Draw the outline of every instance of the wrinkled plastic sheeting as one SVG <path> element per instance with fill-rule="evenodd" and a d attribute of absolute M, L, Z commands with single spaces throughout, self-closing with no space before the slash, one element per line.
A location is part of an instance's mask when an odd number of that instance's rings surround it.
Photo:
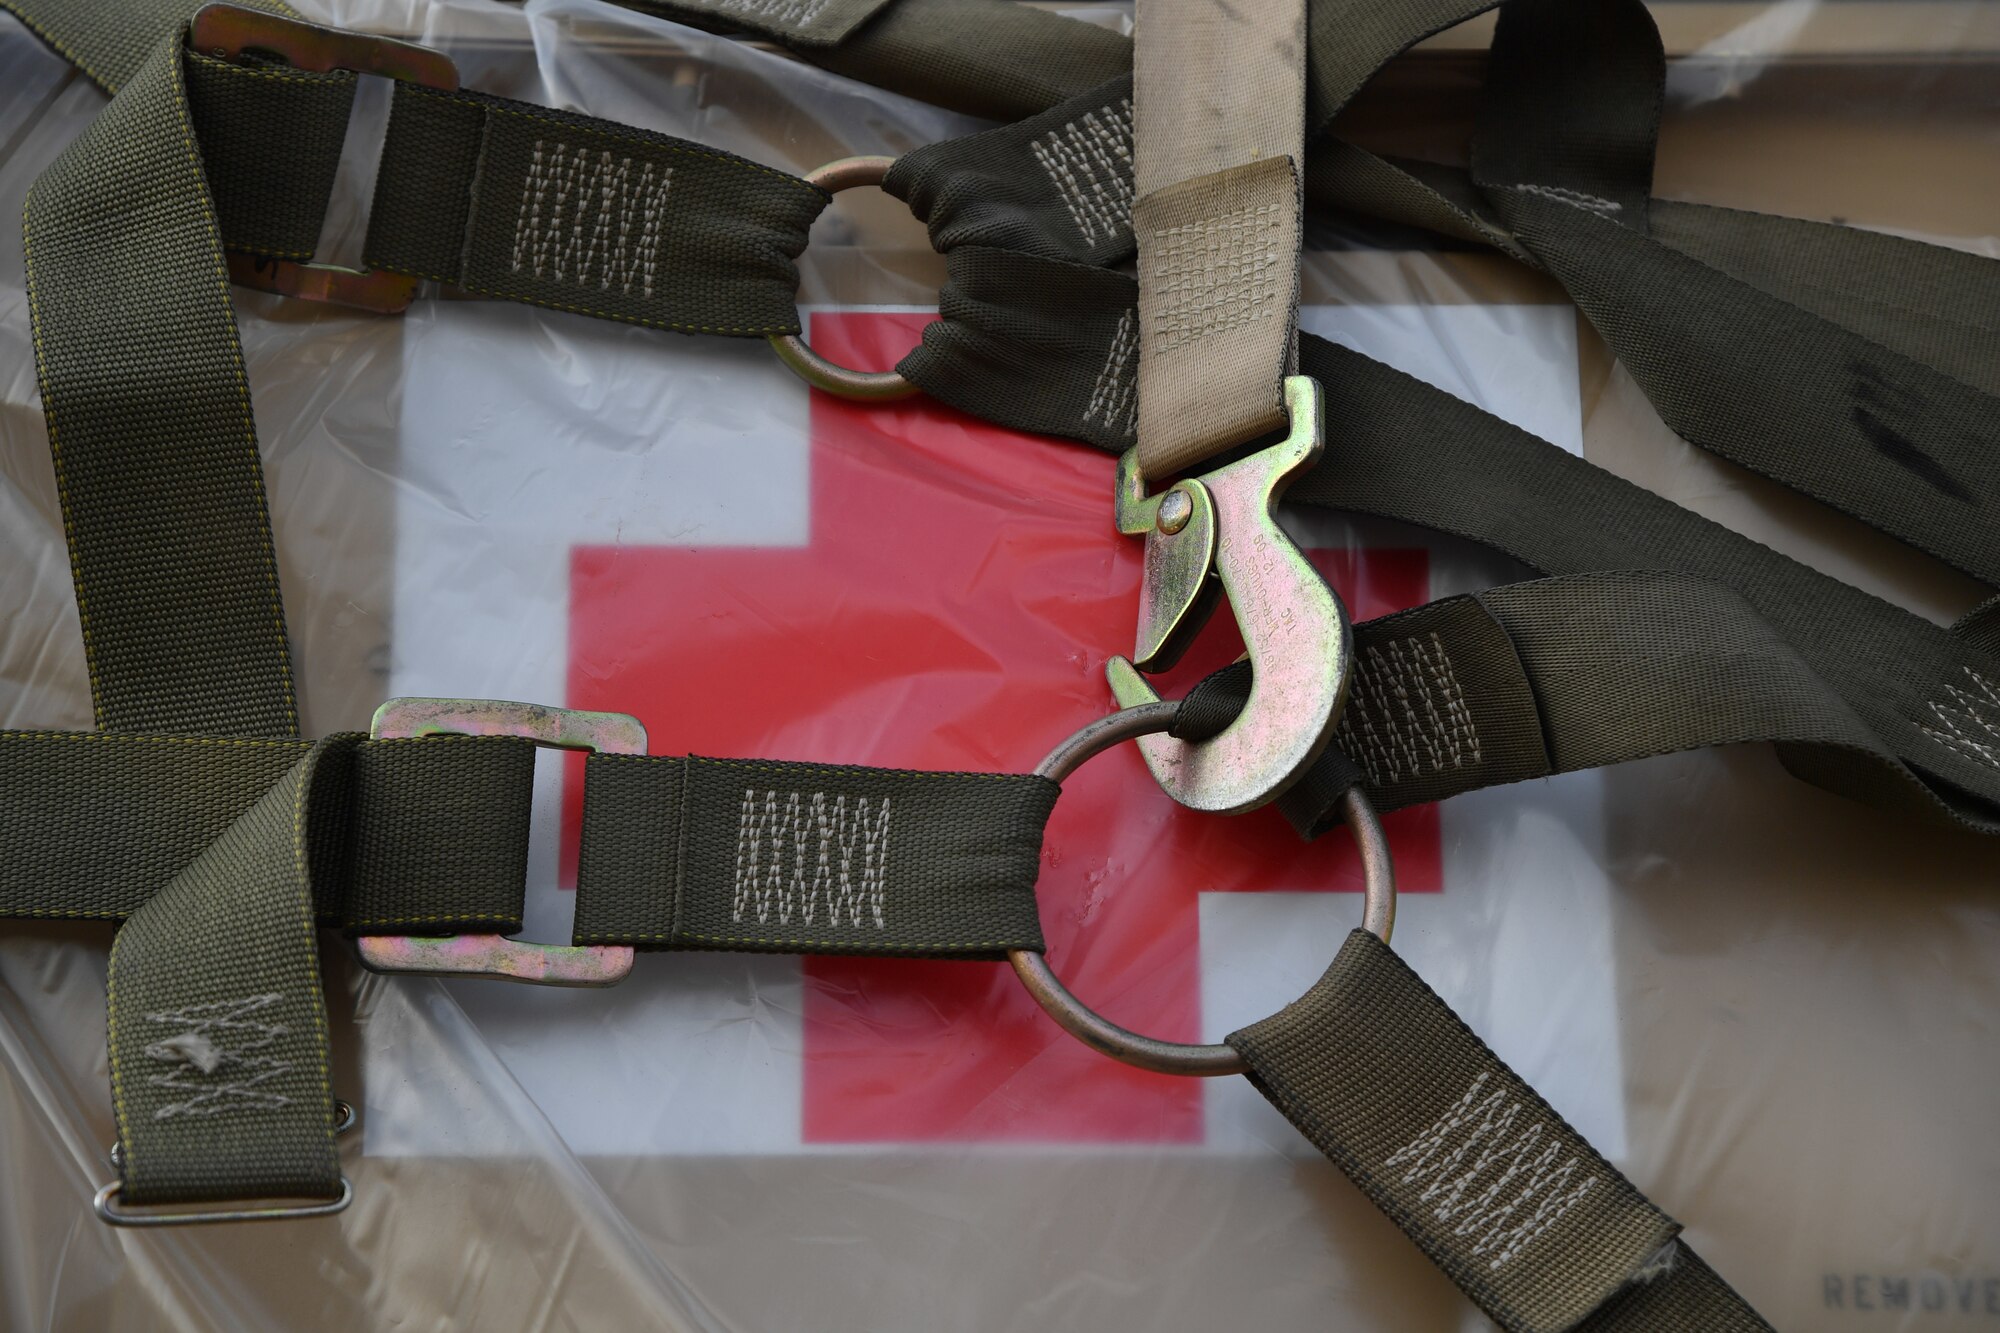
<path fill-rule="evenodd" d="M 337 1220 L 158 1232 L 114 1232 L 89 1213 L 111 1134 L 101 1001 L 108 926 L 10 923 L 0 938 L 0 1323 L 8 1328 L 1447 1329 L 1483 1326 L 1471 1308 L 1241 1081 L 1177 1082 L 1102 1062 L 1041 1019 L 1002 966 L 651 954 L 619 988 L 583 993 L 367 976 L 325 941 L 339 1091 L 362 1110 L 343 1157 L 356 1202 Z M 387 320 L 237 293 L 309 731 L 357 727 L 391 693 L 485 694 L 638 712 L 659 751 L 1018 771 L 1110 704 L 1100 672 L 1132 630 L 1138 549 L 1109 528 L 1111 460 L 1076 445 L 1017 436 L 924 403 L 862 409 L 807 394 L 758 343 L 691 339 L 513 306 L 429 299 Z M 1784 1328 L 1960 1328 L 2000 1317 L 2000 1086 L 1990 1046 L 2000 995 L 1992 849 L 1894 821 L 1799 785 L 1757 746 L 1521 785 L 1391 817 L 1404 894 L 1396 946 L 1476 1030 L 1673 1214 L 1711 1262 Z M 1993 146 L 1994 111 L 1949 68 L 1992 58 L 1972 7 L 1785 4 L 1661 7 L 1675 66 L 1660 193 L 1894 229 L 1989 253 L 2000 185 L 1953 168 Z M 1359 912 L 1357 866 L 1338 836 L 1305 846 L 1270 812 L 1226 822 L 1172 808 L 1128 749 L 1096 760 L 1065 788 L 1039 888 L 1054 963 L 1114 1019 L 1169 1038 L 1214 1039 L 1304 990 Z M 1678 444 L 1556 290 L 1492 257 L 1423 251 L 1358 223 L 1316 231 L 1302 321 L 1738 528 L 1943 620 L 1975 594 L 1916 559 Z M 592 2 L 352 4 L 315 12 L 449 49 L 469 86 L 668 131 L 798 172 L 849 153 L 895 153 L 978 125 L 745 46 Z M 1 246 L 0 722 L 84 729 L 91 714 L 32 362 L 18 245 Z M 893 201 L 858 192 L 819 223 L 802 271 L 816 345 L 857 365 L 886 366 L 919 332 L 942 268 Z M 1362 617 L 1520 576 L 1502 560 L 1419 532 L 1311 515 L 1293 529 Z M 8 20 L 0 46 L 3 211 L 104 101 Z M 562 937 L 575 774 L 553 758 L 541 768 L 528 935 Z M 1352 117 L 1391 148 L 1436 129 L 1472 86 L 1447 72 L 1433 96 L 1404 97 L 1393 71 Z M 365 92 L 322 257 L 352 257 L 385 97 Z M 1920 59 L 1871 65 L 1810 57 L 1893 8 Z M 1236 651 L 1219 623 L 1176 683 Z"/>

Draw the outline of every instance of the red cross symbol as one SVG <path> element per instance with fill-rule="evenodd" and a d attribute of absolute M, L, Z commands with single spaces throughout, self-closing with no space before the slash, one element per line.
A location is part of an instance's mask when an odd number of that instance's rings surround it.
<path fill-rule="evenodd" d="M 1000 430 L 928 402 L 860 407 L 815 393 L 811 408 L 811 538 L 805 549 L 579 546 L 571 555 L 570 706 L 638 712 L 656 751 L 942 769 L 1027 771 L 1063 736 L 1112 707 L 1101 669 L 1108 655 L 1131 650 L 1142 544 L 1111 529 L 1113 460 L 1086 447 Z M 1043 1017 L 1004 964 L 819 958 L 805 961 L 803 1139 L 818 1142 L 970 1141 L 1197 1142 L 1203 1135 L 1200 1082 L 1135 1072 L 1084 1049 Z M 1164 1039 L 1197 1040 L 1200 1020 L 1198 892 L 1359 889 L 1359 865 L 1339 833 L 1305 845 L 1274 810 L 1226 820 L 1178 808 L 1153 783 L 1133 746 L 1096 759 L 1067 783 L 1047 837 L 1038 895 L 1052 961 L 1078 994 L 1118 1021 Z M 1429 560 L 1421 549 L 1313 553 L 1359 619 L 1426 601 Z M 813 344 L 844 365 L 885 366 L 918 338 L 922 316 L 845 312 L 813 319 Z M 1423 806 L 1388 818 L 1403 891 L 1436 890 L 1441 873 L 1435 808 Z M 1165 686 L 1173 694 L 1242 651 L 1225 609 Z"/>

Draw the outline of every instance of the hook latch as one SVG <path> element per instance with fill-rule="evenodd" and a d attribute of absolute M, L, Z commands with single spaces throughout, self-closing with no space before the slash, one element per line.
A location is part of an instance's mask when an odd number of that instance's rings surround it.
<path fill-rule="evenodd" d="M 1340 598 L 1277 522 L 1276 507 L 1289 484 L 1316 461 L 1324 445 L 1321 387 L 1308 376 L 1288 376 L 1283 385 L 1291 429 L 1284 440 L 1197 478 L 1181 480 L 1160 495 L 1148 496 L 1132 450 L 1119 466 L 1117 516 L 1120 532 L 1147 537 L 1134 658 L 1113 657 L 1105 667 L 1115 698 L 1125 708 L 1160 699 L 1141 674 L 1173 666 L 1226 591 L 1253 666 L 1253 679 L 1247 703 L 1232 723 L 1205 741 L 1183 741 L 1164 734 L 1143 737 L 1137 742 L 1157 782 L 1179 803 L 1205 811 L 1236 814 L 1269 803 L 1302 777 L 1324 752 L 1337 725 L 1352 673 L 1352 627 Z"/>

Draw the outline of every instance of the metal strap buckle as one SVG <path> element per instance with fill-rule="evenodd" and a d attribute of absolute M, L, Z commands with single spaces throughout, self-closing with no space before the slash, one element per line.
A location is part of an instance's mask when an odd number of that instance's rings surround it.
<path fill-rule="evenodd" d="M 337 30 L 229 4 L 210 4 L 194 15 L 189 40 L 191 48 L 219 59 L 238 62 L 248 53 L 279 57 L 293 68 L 311 72 L 346 71 L 375 75 L 445 91 L 456 91 L 460 84 L 454 61 L 441 52 L 389 38 Z M 226 254 L 230 277 L 237 284 L 300 299 L 350 306 L 380 313 L 399 313 L 412 304 L 419 278 L 402 274 L 272 258 L 233 251 Z"/>
<path fill-rule="evenodd" d="M 1105 667 L 1115 699 L 1126 708 L 1160 701 L 1139 672 L 1165 670 L 1178 660 L 1226 590 L 1255 671 L 1251 691 L 1242 712 L 1220 733 L 1202 742 L 1149 734 L 1138 744 L 1158 784 L 1184 806 L 1216 813 L 1240 813 L 1274 800 L 1306 773 L 1332 740 L 1349 687 L 1353 657 L 1351 621 L 1339 597 L 1277 522 L 1276 506 L 1289 484 L 1316 461 L 1324 445 L 1321 386 L 1308 376 L 1288 376 L 1283 385 L 1291 429 L 1284 440 L 1197 478 L 1184 479 L 1159 496 L 1147 496 L 1134 449 L 1120 461 L 1116 515 L 1120 532 L 1146 535 L 1137 642 L 1132 660 L 1114 656 Z"/>
<path fill-rule="evenodd" d="M 377 972 L 480 977 L 554 986 L 591 987 L 612 985 L 630 973 L 635 950 L 627 945 L 559 946 L 512 940 L 492 933 L 440 937 L 393 935 L 364 936 L 356 941 L 361 963 Z M 370 733 L 374 739 L 397 739 L 439 734 L 521 737 L 548 748 L 640 756 L 647 752 L 647 731 L 638 719 L 627 714 L 579 711 L 498 700 L 404 697 L 384 702 L 373 718 Z"/>

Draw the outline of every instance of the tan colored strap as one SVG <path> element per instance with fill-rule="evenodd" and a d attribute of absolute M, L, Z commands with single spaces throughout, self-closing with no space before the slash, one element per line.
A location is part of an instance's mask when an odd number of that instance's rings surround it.
<path fill-rule="evenodd" d="M 1138 256 L 1140 329 L 1138 431 L 1140 468 L 1150 478 L 1179 471 L 1284 424 L 1281 378 L 1295 367 L 1305 92 L 1304 0 L 1271 0 L 1232 5 L 1216 0 L 1139 0 L 1136 29 L 1134 107 L 1135 230 Z"/>

